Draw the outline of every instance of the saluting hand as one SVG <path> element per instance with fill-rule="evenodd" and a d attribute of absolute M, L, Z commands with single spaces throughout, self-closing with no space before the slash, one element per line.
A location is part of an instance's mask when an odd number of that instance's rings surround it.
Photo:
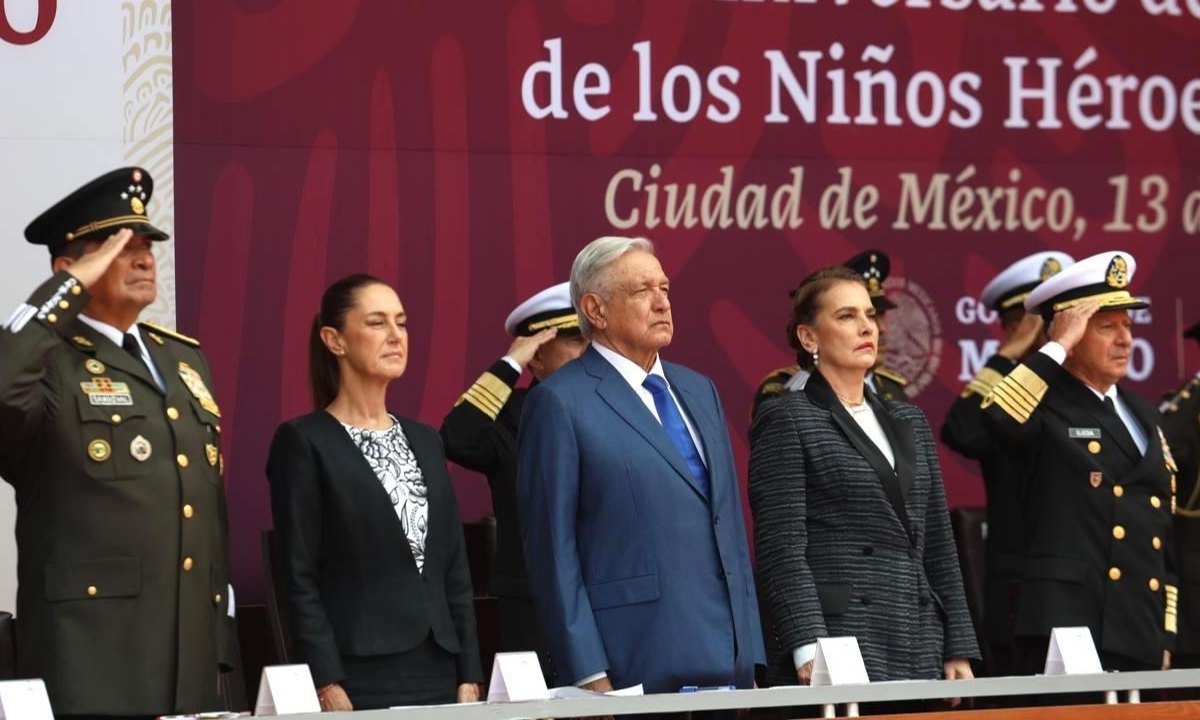
<path fill-rule="evenodd" d="M 1038 313 L 1026 313 L 1013 332 L 998 348 L 997 354 L 1014 361 L 1018 361 L 1028 353 L 1033 346 L 1045 323 Z"/>
<path fill-rule="evenodd" d="M 510 347 L 506 355 L 516 361 L 523 368 L 527 366 L 541 346 L 553 339 L 557 333 L 557 328 L 548 328 L 530 336 L 517 337 Z"/>
<path fill-rule="evenodd" d="M 1057 342 L 1069 353 L 1083 337 L 1090 319 L 1100 308 L 1099 301 L 1092 300 L 1074 307 L 1065 309 L 1055 314 L 1048 329 L 1048 339 Z"/>
<path fill-rule="evenodd" d="M 134 236 L 132 230 L 124 228 L 110 236 L 95 250 L 86 254 L 69 265 L 68 270 L 85 288 L 89 288 L 100 279 Z"/>

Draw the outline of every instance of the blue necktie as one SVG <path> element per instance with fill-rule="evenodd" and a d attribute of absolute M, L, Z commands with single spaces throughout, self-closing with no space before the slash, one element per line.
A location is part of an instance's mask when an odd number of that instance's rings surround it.
<path fill-rule="evenodd" d="M 661 424 L 691 471 L 701 492 L 706 498 L 709 496 L 710 484 L 708 472 L 687 428 L 683 417 L 670 392 L 664 377 L 651 374 L 646 377 L 642 385 L 652 393 Z"/>

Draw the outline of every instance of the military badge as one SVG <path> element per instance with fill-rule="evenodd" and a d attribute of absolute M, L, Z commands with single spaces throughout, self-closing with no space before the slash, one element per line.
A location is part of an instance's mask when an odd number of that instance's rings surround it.
<path fill-rule="evenodd" d="M 205 444 L 205 450 L 207 459 L 210 465 L 214 467 L 217 465 L 219 458 L 219 452 L 216 446 L 211 444 Z"/>
<path fill-rule="evenodd" d="M 1089 481 L 1090 485 L 1094 488 L 1099 488 L 1103 481 L 1102 472 L 1098 471 L 1092 471 L 1089 476 Z"/>
<path fill-rule="evenodd" d="M 132 395 L 128 384 L 123 382 L 113 382 L 109 377 L 97 377 L 89 382 L 81 382 L 80 387 L 87 396 L 91 406 L 129 406 L 133 405 Z"/>
<path fill-rule="evenodd" d="M 72 341 L 79 346 L 89 348 L 95 345 L 87 338 L 78 334 L 77 336 L 72 337 Z"/>
<path fill-rule="evenodd" d="M 144 214 L 145 210 L 144 205 L 140 198 L 136 197 L 132 197 L 130 201 L 130 205 L 133 212 L 140 215 Z"/>
<path fill-rule="evenodd" d="M 1128 263 L 1122 255 L 1118 254 L 1111 259 L 1106 274 L 1105 281 L 1111 287 L 1119 289 L 1125 288 L 1129 281 Z"/>
<path fill-rule="evenodd" d="M 199 373 L 187 363 L 179 362 L 179 374 L 184 383 L 192 394 L 200 403 L 203 408 L 214 415 L 220 417 L 219 408 Z"/>
<path fill-rule="evenodd" d="M 1040 280 L 1044 281 L 1062 271 L 1062 265 L 1056 258 L 1047 258 L 1040 269 Z"/>
<path fill-rule="evenodd" d="M 142 436 L 138 435 L 130 442 L 130 455 L 139 462 L 144 462 L 150 458 L 152 453 L 152 448 L 150 442 Z"/>
<path fill-rule="evenodd" d="M 104 462 L 111 456 L 111 447 L 107 441 L 100 439 L 94 439 L 88 444 L 87 451 L 90 458 L 96 462 Z"/>
<path fill-rule="evenodd" d="M 98 375 L 106 371 L 106 366 L 100 361 L 94 358 L 90 358 L 85 363 L 85 369 L 90 373 L 94 375 Z"/>

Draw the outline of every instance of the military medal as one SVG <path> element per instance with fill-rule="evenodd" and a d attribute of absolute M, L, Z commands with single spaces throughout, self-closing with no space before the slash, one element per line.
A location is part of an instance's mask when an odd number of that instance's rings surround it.
<path fill-rule="evenodd" d="M 121 382 L 114 382 L 108 377 L 97 377 L 89 382 L 81 382 L 80 387 L 88 398 L 90 405 L 95 406 L 133 406 L 132 394 L 127 383 Z"/>
<path fill-rule="evenodd" d="M 94 439 L 88 445 L 87 451 L 90 458 L 96 462 L 103 462 L 107 460 L 111 454 L 111 447 L 107 441 L 100 439 Z"/>
<path fill-rule="evenodd" d="M 218 462 L 219 452 L 216 446 L 211 444 L 206 444 L 205 447 L 206 456 L 210 466 L 216 466 Z"/>
<path fill-rule="evenodd" d="M 1098 471 L 1092 471 L 1089 477 L 1089 481 L 1090 485 L 1094 488 L 1098 488 L 1102 483 L 1102 472 Z"/>
<path fill-rule="evenodd" d="M 85 369 L 90 373 L 94 375 L 99 375 L 104 372 L 106 369 L 105 365 L 100 361 L 94 358 L 90 358 L 85 363 Z"/>
<path fill-rule="evenodd" d="M 205 410 L 220 418 L 219 408 L 199 373 L 187 363 L 179 362 L 179 375 L 188 389 Z"/>
<path fill-rule="evenodd" d="M 139 462 L 144 462 L 150 458 L 152 453 L 152 448 L 150 442 L 142 436 L 138 435 L 130 442 L 130 453 L 133 458 Z"/>

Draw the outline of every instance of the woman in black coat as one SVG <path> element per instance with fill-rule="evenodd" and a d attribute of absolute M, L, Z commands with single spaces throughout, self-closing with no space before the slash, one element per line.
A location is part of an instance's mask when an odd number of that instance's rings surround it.
<path fill-rule="evenodd" d="M 979 654 L 966 602 L 932 433 L 921 411 L 907 403 L 882 400 L 865 385 L 866 373 L 874 366 L 879 342 L 874 308 L 863 280 L 852 271 L 837 266 L 813 273 L 795 293 L 789 337 L 810 377 L 804 388 L 764 404 L 753 424 L 749 482 L 759 576 L 778 653 L 772 666 L 774 681 L 809 684 L 818 637 L 856 636 L 871 681 L 973 677 L 969 661 Z"/>
<path fill-rule="evenodd" d="M 315 412 L 280 425 L 271 447 L 267 468 L 274 521 L 282 554 L 292 646 L 299 661 L 309 664 L 323 709 L 336 711 L 477 700 L 482 679 L 473 606 L 473 595 L 460 520 L 439 436 L 434 429 L 386 411 L 387 384 L 404 374 L 408 352 L 405 310 L 394 290 L 374 277 L 354 274 L 335 283 L 325 292 L 309 346 Z"/>

